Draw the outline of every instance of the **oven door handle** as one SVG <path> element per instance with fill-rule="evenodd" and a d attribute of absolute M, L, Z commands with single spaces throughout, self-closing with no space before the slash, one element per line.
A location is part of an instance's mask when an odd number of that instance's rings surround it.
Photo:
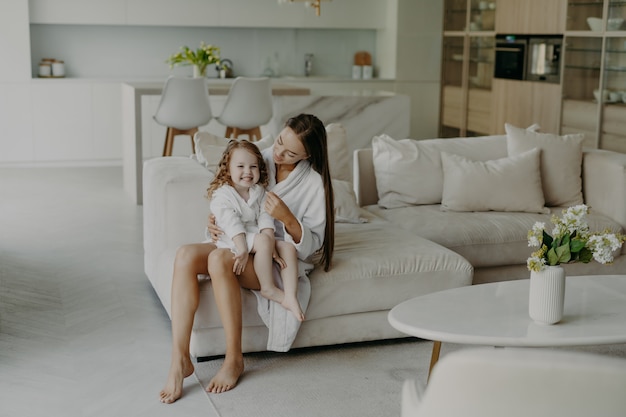
<path fill-rule="evenodd" d="M 500 51 L 501 52 L 523 52 L 523 48 L 505 47 L 496 47 L 495 50 L 496 52 Z"/>

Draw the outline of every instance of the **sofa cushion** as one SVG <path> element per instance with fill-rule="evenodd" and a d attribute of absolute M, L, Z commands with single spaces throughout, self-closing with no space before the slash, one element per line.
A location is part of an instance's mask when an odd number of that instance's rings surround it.
<path fill-rule="evenodd" d="M 503 212 L 446 212 L 441 210 L 439 205 L 429 205 L 415 206 L 392 209 L 384 209 L 376 205 L 365 207 L 371 212 L 417 235 L 435 242 L 460 254 L 476 268 L 515 265 L 524 265 L 533 249 L 528 247 L 527 235 L 533 224 L 538 221 L 550 224 L 551 214 Z M 604 215 L 592 211 L 586 218 L 591 231 L 601 231 L 607 228 L 614 231 L 622 230 L 619 224 Z M 560 215 L 563 208 L 551 208 L 551 213 Z"/>
<path fill-rule="evenodd" d="M 362 223 L 368 220 L 360 216 L 360 209 L 356 202 L 356 198 L 351 182 L 333 179 L 332 184 L 334 196 L 335 216 L 335 223 Z"/>
<path fill-rule="evenodd" d="M 443 186 L 443 173 L 440 153 L 443 151 L 482 161 L 499 158 L 507 156 L 506 149 L 506 138 L 502 135 L 477 138 L 433 139 L 419 141 L 410 139 L 396 140 L 385 134 L 372 138 L 373 162 L 378 193 L 379 205 L 386 208 L 391 208 L 422 204 L 435 204 L 441 202 Z"/>
<path fill-rule="evenodd" d="M 541 174 L 546 205 L 553 207 L 578 205 L 583 203 L 582 186 L 582 147 L 584 138 L 584 134 L 573 134 L 561 136 L 545 133 L 540 133 L 530 129 L 523 129 L 505 123 L 505 129 L 507 133 L 508 155 L 517 155 L 530 149 L 541 148 Z"/>
<path fill-rule="evenodd" d="M 307 321 L 342 315 L 390 309 L 399 303 L 410 298 L 436 291 L 470 285 L 472 281 L 473 269 L 469 263 L 456 253 L 437 244 L 391 225 L 386 221 L 362 209 L 362 215 L 369 218 L 370 222 L 361 224 L 337 224 L 335 230 L 335 247 L 332 266 L 328 273 L 318 266 L 310 273 L 311 297 L 306 314 Z M 215 303 L 202 303 L 195 317 L 194 329 L 222 327 Z M 244 312 L 243 327 L 263 325 L 256 311 L 256 299 L 250 291 L 243 290 Z M 201 298 L 213 300 L 213 290 L 209 280 L 201 279 L 200 284 Z"/>
<path fill-rule="evenodd" d="M 459 211 L 483 211 L 530 212 L 540 213 L 545 211 L 540 168 L 540 150 L 535 148 L 517 155 L 488 161 L 474 161 L 461 156 L 445 152 L 441 153 L 444 180 L 442 201 L 441 206 L 442 210 Z"/>

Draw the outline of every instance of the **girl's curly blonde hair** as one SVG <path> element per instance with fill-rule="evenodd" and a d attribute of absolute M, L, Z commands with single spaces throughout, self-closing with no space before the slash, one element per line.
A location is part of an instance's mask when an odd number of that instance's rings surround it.
<path fill-rule="evenodd" d="M 229 171 L 229 167 L 232 153 L 235 149 L 242 149 L 246 150 L 252 154 L 257 158 L 260 174 L 258 184 L 264 187 L 268 186 L 269 180 L 266 164 L 260 151 L 256 145 L 246 140 L 241 140 L 233 139 L 228 144 L 219 162 L 217 171 L 207 190 L 207 198 L 211 199 L 212 193 L 223 185 L 233 185 Z"/>

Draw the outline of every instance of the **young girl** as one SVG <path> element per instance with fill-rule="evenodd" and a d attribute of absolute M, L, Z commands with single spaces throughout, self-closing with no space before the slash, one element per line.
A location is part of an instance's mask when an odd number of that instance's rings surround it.
<path fill-rule="evenodd" d="M 254 253 L 253 264 L 259 279 L 262 296 L 279 303 L 294 314 L 299 321 L 304 321 L 304 315 L 296 297 L 298 274 L 298 260 L 295 246 L 285 241 L 275 241 L 274 236 L 275 227 L 273 218 L 264 210 L 265 198 L 265 187 L 268 183 L 268 176 L 265 162 L 257 146 L 247 140 L 231 140 L 223 154 L 216 174 L 207 191 L 211 212 L 215 215 L 216 223 L 224 232 L 216 243 L 217 247 L 230 249 L 234 254 L 233 272 L 239 276 L 245 269 L 249 253 Z M 275 285 L 273 275 L 273 260 L 279 264 L 284 287 L 284 291 Z M 210 242 L 211 237 L 207 232 L 207 238 Z"/>

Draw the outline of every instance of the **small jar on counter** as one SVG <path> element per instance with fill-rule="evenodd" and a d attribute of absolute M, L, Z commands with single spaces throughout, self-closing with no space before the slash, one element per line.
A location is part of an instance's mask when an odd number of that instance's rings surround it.
<path fill-rule="evenodd" d="M 64 61 L 60 60 L 54 60 L 51 65 L 52 75 L 54 77 L 64 77 L 65 75 L 65 68 Z"/>
<path fill-rule="evenodd" d="M 46 62 L 42 62 L 39 64 L 38 71 L 38 76 L 41 77 L 51 77 L 52 75 L 52 71 L 51 64 Z"/>

